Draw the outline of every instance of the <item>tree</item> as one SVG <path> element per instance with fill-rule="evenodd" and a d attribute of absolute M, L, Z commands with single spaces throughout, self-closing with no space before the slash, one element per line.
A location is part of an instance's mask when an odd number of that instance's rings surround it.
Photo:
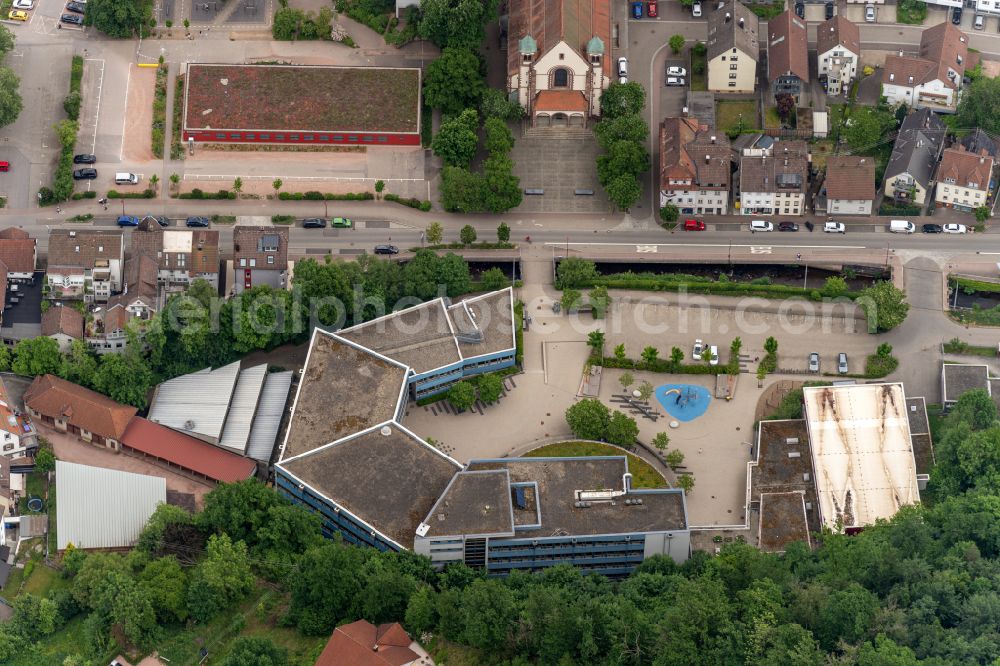
<path fill-rule="evenodd" d="M 622 344 L 616 345 L 613 352 L 616 359 L 619 360 L 624 360 L 626 357 L 626 351 L 625 346 L 622 342 Z"/>
<path fill-rule="evenodd" d="M 684 351 L 677 347 L 672 347 L 671 352 L 671 362 L 672 366 L 676 369 L 681 365 L 684 360 L 685 356 Z"/>
<path fill-rule="evenodd" d="M 6 372 L 11 370 L 12 354 L 9 348 L 5 345 L 0 345 L 0 372 Z"/>
<path fill-rule="evenodd" d="M 562 310 L 568 313 L 575 311 L 579 306 L 582 300 L 582 295 L 579 291 L 572 289 L 565 289 L 560 300 Z"/>
<path fill-rule="evenodd" d="M 53 338 L 40 336 L 35 338 L 28 338 L 20 341 L 14 346 L 13 359 L 11 368 L 14 373 L 25 376 L 35 376 L 47 374 L 57 374 L 61 368 L 62 360 L 58 344 Z"/>
<path fill-rule="evenodd" d="M 46 446 L 39 448 L 35 456 L 35 471 L 41 473 L 47 473 L 53 471 L 55 468 L 56 457 L 51 447 Z"/>
<path fill-rule="evenodd" d="M 76 120 L 79 118 L 79 114 L 82 101 L 82 95 L 77 91 L 72 91 L 64 98 L 63 105 L 64 110 L 70 120 Z"/>
<path fill-rule="evenodd" d="M 463 49 L 472 52 L 477 51 L 485 37 L 485 23 L 496 18 L 497 5 L 495 1 L 483 2 L 476 0 L 424 0 L 420 3 L 421 17 L 418 30 L 421 37 L 441 48 Z"/>
<path fill-rule="evenodd" d="M 669 38 L 668 44 L 672 51 L 674 55 L 679 54 L 683 48 L 685 44 L 685 40 L 684 36 L 679 34 L 675 34 Z"/>
<path fill-rule="evenodd" d="M 568 425 L 575 436 L 581 439 L 594 440 L 603 440 L 607 433 L 609 424 L 611 418 L 609 409 L 597 399 L 588 398 L 579 401 L 567 409 L 565 414 Z"/>
<path fill-rule="evenodd" d="M 480 102 L 480 110 L 483 117 L 488 119 L 494 118 L 506 121 L 513 121 L 521 119 L 524 115 L 524 109 L 516 102 L 510 100 L 504 91 L 492 88 L 486 88 L 483 92 Z"/>
<path fill-rule="evenodd" d="M 497 290 L 503 287 L 508 281 L 507 277 L 499 267 L 492 267 L 484 271 L 480 276 L 480 280 L 483 286 L 486 290 L 493 291 Z"/>
<path fill-rule="evenodd" d="M 673 204 L 668 202 L 659 209 L 660 218 L 665 223 L 675 223 L 679 217 L 679 209 Z"/>
<path fill-rule="evenodd" d="M 623 174 L 612 179 L 605 187 L 606 193 L 611 203 L 621 210 L 627 211 L 637 202 L 642 193 L 642 187 L 635 175 L 627 174 Z"/>
<path fill-rule="evenodd" d="M 981 224 L 984 223 L 989 219 L 990 215 L 990 211 L 989 207 L 985 206 L 979 206 L 974 210 L 976 221 Z"/>
<path fill-rule="evenodd" d="M 0 26 L 0 59 L 14 48 L 15 44 L 15 38 L 13 33 L 5 26 Z"/>
<path fill-rule="evenodd" d="M 767 353 L 772 355 L 777 353 L 778 346 L 778 342 L 773 336 L 769 336 L 765 341 L 764 345 L 764 349 Z"/>
<path fill-rule="evenodd" d="M 556 272 L 557 276 L 555 285 L 557 289 L 589 287 L 598 277 L 596 265 L 593 261 L 573 257 L 569 257 L 559 262 Z"/>
<path fill-rule="evenodd" d="M 793 112 L 795 108 L 795 100 L 793 96 L 789 94 L 780 94 L 775 96 L 776 109 L 779 116 L 782 120 L 787 120 Z"/>
<path fill-rule="evenodd" d="M 996 112 L 1000 105 L 1000 80 L 982 77 L 976 80 L 964 89 L 962 97 L 957 108 L 956 119 L 958 127 L 977 127 L 992 135 L 1000 132 L 1000 118 Z"/>
<path fill-rule="evenodd" d="M 630 82 L 623 84 L 612 81 L 608 88 L 603 91 L 600 102 L 601 108 L 602 121 L 611 120 L 626 115 L 639 115 L 645 105 L 645 89 L 637 82 Z"/>
<path fill-rule="evenodd" d="M 443 226 L 438 222 L 433 222 L 426 228 L 426 239 L 428 244 L 435 245 L 442 243 L 443 233 Z"/>
<path fill-rule="evenodd" d="M 683 490 L 686 494 L 690 494 L 694 487 L 695 483 L 693 475 L 689 474 L 682 474 L 677 479 L 677 486 Z"/>
<path fill-rule="evenodd" d="M 464 225 L 460 231 L 460 240 L 465 245 L 470 245 L 476 242 L 477 234 L 475 228 L 470 225 Z"/>
<path fill-rule="evenodd" d="M 609 297 L 607 287 L 601 285 L 593 288 L 589 293 L 588 298 L 589 304 L 591 305 L 593 316 L 598 319 L 602 319 L 605 317 L 609 303 Z"/>
<path fill-rule="evenodd" d="M 386 185 L 385 181 L 381 179 L 376 181 L 374 187 L 377 198 L 381 199 L 383 192 L 385 191 Z"/>
<path fill-rule="evenodd" d="M 232 191 L 236 194 L 237 201 L 239 199 L 243 188 L 243 182 L 241 177 L 235 177 L 232 187 Z M 152 182 L 152 177 L 150 178 L 151 182 Z"/>
<path fill-rule="evenodd" d="M 621 140 L 611 145 L 606 154 L 597 157 L 597 170 L 599 181 L 607 188 L 608 184 L 617 178 L 624 175 L 637 176 L 650 168 L 649 155 L 644 146 L 637 142 Z"/>
<path fill-rule="evenodd" d="M 643 381 L 636 390 L 638 390 L 640 399 L 644 401 L 648 401 L 654 392 L 654 388 L 651 383 L 647 381 Z"/>
<path fill-rule="evenodd" d="M 492 373 L 488 373 L 481 376 L 478 381 L 478 392 L 480 400 L 486 404 L 492 404 L 497 402 L 503 394 L 504 388 L 504 383 L 502 379 L 499 375 Z"/>
<path fill-rule="evenodd" d="M 505 243 L 509 242 L 510 236 L 510 227 L 505 223 L 501 222 L 497 229 L 497 238 L 499 243 Z"/>
<path fill-rule="evenodd" d="M 854 645 L 870 631 L 874 617 L 880 606 L 877 597 L 856 582 L 852 582 L 844 589 L 831 592 L 827 597 L 820 611 L 820 623 L 817 629 L 817 636 L 825 650 L 832 650 L 841 639 Z"/>
<path fill-rule="evenodd" d="M 474 386 L 469 381 L 459 381 L 450 387 L 447 394 L 447 399 L 450 405 L 458 411 L 463 412 L 471 408 L 474 404 L 476 400 L 476 391 Z"/>
<path fill-rule="evenodd" d="M 289 618 L 302 633 L 313 636 L 327 636 L 336 624 L 347 617 L 355 600 L 362 592 L 362 580 L 359 574 L 364 563 L 372 553 L 337 541 L 328 541 L 306 551 L 286 581 L 291 597 Z"/>
<path fill-rule="evenodd" d="M 272 187 L 275 192 L 275 198 L 277 198 L 280 190 L 284 182 L 279 178 L 277 178 L 272 181 Z"/>
<path fill-rule="evenodd" d="M 521 203 L 523 197 L 519 178 L 513 174 L 514 162 L 507 154 L 494 154 L 484 162 L 481 194 L 483 198 L 481 203 L 483 208 L 490 213 L 501 213 L 516 207 Z"/>
<path fill-rule="evenodd" d="M 144 36 L 149 33 L 147 28 L 152 18 L 153 3 L 149 0 L 98 0 L 88 3 L 84 24 L 93 26 L 110 37 L 117 38 L 128 38 L 136 36 Z"/>
<path fill-rule="evenodd" d="M 222 662 L 223 666 L 286 666 L 288 662 L 287 650 L 274 644 L 269 638 L 262 636 L 240 636 L 234 640 L 226 659 Z"/>
<path fill-rule="evenodd" d="M 424 99 L 430 107 L 440 109 L 445 115 L 457 115 L 465 109 L 474 107 L 480 98 L 485 86 L 480 60 L 477 54 L 471 51 L 453 48 L 445 48 L 442 52 L 441 56 L 428 65 L 424 81 Z"/>
<path fill-rule="evenodd" d="M 619 380 L 623 390 L 627 392 L 629 388 L 635 382 L 634 377 L 631 372 L 625 371 L 620 375 Z"/>
<path fill-rule="evenodd" d="M 176 187 L 179 184 L 180 180 L 180 175 L 176 173 L 172 173 L 169 178 L 170 181 L 172 185 Z"/>
<path fill-rule="evenodd" d="M 233 542 L 227 534 L 209 536 L 206 556 L 191 573 L 191 583 L 188 589 L 187 605 L 191 618 L 200 623 L 206 622 L 223 609 L 242 598 L 252 590 L 254 585 L 254 577 L 250 567 L 250 560 L 246 544 L 241 541 Z"/>
<path fill-rule="evenodd" d="M 83 340 L 75 340 L 71 343 L 70 352 L 62 357 L 59 376 L 68 381 L 87 387 L 93 387 L 96 380 L 98 368 L 98 360 L 88 345 Z"/>
<path fill-rule="evenodd" d="M 880 107 L 854 106 L 850 116 L 840 134 L 854 153 L 868 153 L 885 141 L 884 135 L 895 127 L 895 118 L 891 112 Z"/>
<path fill-rule="evenodd" d="M 105 354 L 101 359 L 94 381 L 94 389 L 118 402 L 144 409 L 147 404 L 147 394 L 156 381 L 152 371 L 142 358 L 125 354 Z"/>
<path fill-rule="evenodd" d="M 603 331 L 599 330 L 588 332 L 588 339 L 587 344 L 591 349 L 593 354 L 598 356 L 603 355 L 603 351 L 605 343 L 605 335 Z"/>
<path fill-rule="evenodd" d="M 23 107 L 23 101 L 19 91 L 20 78 L 9 68 L 0 66 L 0 128 L 13 123 L 18 117 Z"/>
<path fill-rule="evenodd" d="M 650 346 L 646 346 L 641 353 L 641 359 L 646 368 L 651 366 L 658 360 L 658 350 L 654 347 Z"/>
<path fill-rule="evenodd" d="M 844 278 L 837 276 L 830 276 L 826 278 L 822 291 L 823 295 L 833 298 L 833 297 L 842 296 L 848 292 L 848 286 L 846 281 Z"/>
<path fill-rule="evenodd" d="M 187 619 L 187 575 L 175 556 L 166 556 L 151 560 L 139 575 L 138 579 L 150 601 L 160 623 L 183 622 Z"/>
<path fill-rule="evenodd" d="M 504 121 L 497 118 L 488 118 L 484 124 L 484 130 L 485 136 L 484 145 L 487 151 L 493 156 L 506 155 L 512 150 L 514 142 L 514 138 L 512 133 Z"/>
<path fill-rule="evenodd" d="M 684 453 L 676 449 L 675 449 L 668 452 L 665 457 L 665 461 L 672 470 L 675 470 L 683 464 L 684 458 Z"/>
<path fill-rule="evenodd" d="M 866 315 L 870 333 L 882 332 L 890 330 L 901 324 L 908 314 L 909 306 L 905 301 L 905 293 L 887 281 L 880 281 L 875 284 L 862 290 L 858 300 Z"/>
<path fill-rule="evenodd" d="M 659 432 L 651 439 L 651 445 L 655 447 L 661 454 L 666 452 L 670 439 L 666 432 Z"/>
<path fill-rule="evenodd" d="M 478 139 L 476 132 L 479 123 L 478 112 L 474 109 L 465 109 L 460 115 L 442 122 L 438 133 L 434 138 L 431 146 L 434 154 L 441 158 L 446 165 L 467 168 L 474 157 L 478 144 Z"/>
<path fill-rule="evenodd" d="M 480 175 L 461 168 L 445 166 L 441 173 L 441 198 L 443 207 L 449 212 L 474 213 L 483 211 L 485 194 L 485 179 Z"/>
<path fill-rule="evenodd" d="M 649 132 L 648 125 L 639 113 L 621 115 L 600 121 L 595 127 L 594 131 L 600 146 L 606 150 L 612 145 L 619 141 L 628 141 L 642 144 L 647 140 Z"/>

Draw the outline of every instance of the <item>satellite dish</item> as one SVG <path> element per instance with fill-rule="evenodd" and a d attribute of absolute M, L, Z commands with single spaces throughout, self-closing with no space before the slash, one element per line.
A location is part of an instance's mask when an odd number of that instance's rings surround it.
<path fill-rule="evenodd" d="M 195 422 L 192 420 L 188 420 L 184 422 L 183 427 L 186 430 L 193 430 L 195 426 Z"/>

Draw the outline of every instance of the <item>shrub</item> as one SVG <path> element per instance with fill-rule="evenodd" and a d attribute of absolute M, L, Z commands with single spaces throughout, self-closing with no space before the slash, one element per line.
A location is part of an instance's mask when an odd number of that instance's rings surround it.
<path fill-rule="evenodd" d="M 390 193 L 383 196 L 386 201 L 390 201 L 419 210 L 423 212 L 427 212 L 431 209 L 432 205 L 430 201 L 417 199 L 418 198 L 404 198 L 394 194 Z"/>
<path fill-rule="evenodd" d="M 70 120 L 77 120 L 79 117 L 81 102 L 81 96 L 79 92 L 74 91 L 67 95 L 63 103 L 64 109 Z"/>

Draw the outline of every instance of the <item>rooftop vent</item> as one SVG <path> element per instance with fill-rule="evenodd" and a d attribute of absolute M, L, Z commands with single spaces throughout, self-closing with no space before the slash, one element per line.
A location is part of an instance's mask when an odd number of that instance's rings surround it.
<path fill-rule="evenodd" d="M 706 164 L 710 164 L 710 160 L 711 156 L 707 154 L 705 156 L 705 162 Z"/>
<path fill-rule="evenodd" d="M 803 473 L 802 477 L 804 482 L 809 482 L 811 478 L 809 473 L 807 472 L 805 473 Z"/>
<path fill-rule="evenodd" d="M 186 430 L 193 430 L 195 427 L 195 422 L 192 420 L 188 420 L 184 422 L 183 427 Z"/>
<path fill-rule="evenodd" d="M 811 511 L 812 509 L 812 503 L 810 502 L 806 502 L 805 505 L 805 507 L 807 511 Z"/>
<path fill-rule="evenodd" d="M 728 11 L 725 16 L 725 22 L 728 23 L 731 21 L 731 15 Z"/>
<path fill-rule="evenodd" d="M 76 237 L 77 233 L 76 231 L 70 231 L 69 234 L 70 237 Z"/>
<path fill-rule="evenodd" d="M 743 18 L 740 18 L 739 21 L 739 26 L 741 29 L 744 28 L 744 24 L 745 22 Z"/>
<path fill-rule="evenodd" d="M 796 458 L 800 458 L 801 457 L 801 453 L 797 451 L 791 451 L 787 453 L 788 457 L 792 459 Z"/>
<path fill-rule="evenodd" d="M 380 434 L 384 436 L 389 436 L 392 434 L 392 430 L 390 426 L 386 425 L 380 428 Z"/>
<path fill-rule="evenodd" d="M 796 438 L 786 438 L 786 444 L 798 444 L 800 439 Z"/>
<path fill-rule="evenodd" d="M 712 144 L 715 144 L 717 139 L 718 138 L 714 135 L 713 134 L 710 138 Z"/>

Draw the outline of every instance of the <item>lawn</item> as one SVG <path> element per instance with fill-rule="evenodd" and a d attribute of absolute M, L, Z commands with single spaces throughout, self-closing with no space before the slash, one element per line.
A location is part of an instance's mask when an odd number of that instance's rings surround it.
<path fill-rule="evenodd" d="M 211 65 L 197 64 L 188 67 L 187 122 L 190 128 L 212 128 L 218 130 L 254 130 L 298 133 L 352 131 L 418 132 L 419 78 L 418 69 L 395 69 L 372 67 L 302 67 L 278 65 Z"/>
<path fill-rule="evenodd" d="M 815 168 L 820 169 L 824 169 L 826 165 L 827 159 L 833 152 L 833 142 L 829 140 L 820 140 L 812 143 L 812 162 Z"/>
<path fill-rule="evenodd" d="M 776 107 L 772 106 L 768 106 L 765 110 L 765 127 L 769 129 L 777 129 L 781 128 L 782 123 Z"/>
<path fill-rule="evenodd" d="M 661 474 L 654 469 L 651 465 L 637 456 L 612 445 L 591 442 L 569 441 L 542 446 L 527 453 L 526 457 L 557 457 L 627 455 L 629 472 L 633 475 L 632 485 L 637 488 L 667 488 L 668 484 Z"/>
<path fill-rule="evenodd" d="M 919 0 L 900 0 L 897 6 L 897 23 L 904 24 L 921 25 L 925 21 L 927 14 L 927 8 L 926 3 Z"/>
<path fill-rule="evenodd" d="M 716 126 L 726 132 L 737 131 L 742 118 L 743 131 L 750 131 L 758 126 L 757 105 L 755 100 L 727 100 L 716 102 Z"/>
<path fill-rule="evenodd" d="M 707 54 L 697 55 L 692 48 L 691 55 L 690 89 L 693 91 L 707 91 L 707 62 L 706 64 Z"/>
<path fill-rule="evenodd" d="M 926 407 L 930 432 L 933 441 L 937 441 L 941 434 L 941 427 L 945 417 L 942 413 L 941 405 L 935 404 L 928 404 Z"/>

